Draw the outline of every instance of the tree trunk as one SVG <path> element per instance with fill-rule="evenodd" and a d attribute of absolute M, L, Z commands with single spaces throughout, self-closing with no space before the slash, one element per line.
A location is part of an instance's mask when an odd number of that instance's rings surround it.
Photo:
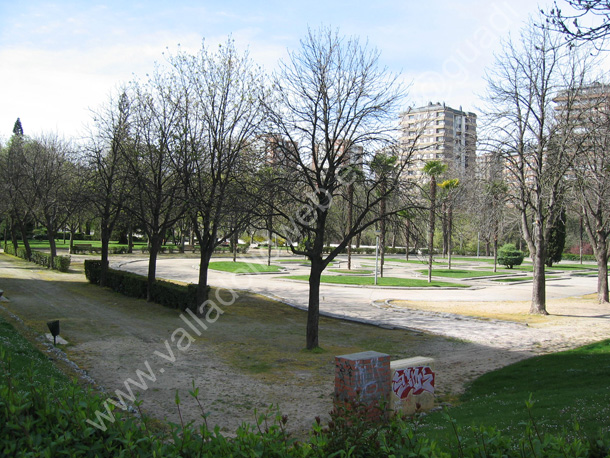
<path fill-rule="evenodd" d="M 598 233 L 597 250 L 596 256 L 598 268 L 598 275 L 597 290 L 599 303 L 609 303 L 608 272 L 608 252 L 605 234 Z"/>
<path fill-rule="evenodd" d="M 55 240 L 55 234 L 53 230 L 49 228 L 47 228 L 50 247 L 50 263 L 49 267 L 52 269 L 54 268 L 55 258 L 57 254 L 57 252 Z"/>
<path fill-rule="evenodd" d="M 27 232 L 25 224 L 20 218 L 19 221 L 19 227 L 21 234 L 23 244 L 26 251 L 26 258 L 29 262 L 31 259 L 32 251 L 27 236 Z"/>
<path fill-rule="evenodd" d="M 72 254 L 74 246 L 74 241 L 75 229 L 70 228 L 69 250 L 69 253 Z M 64 234 L 65 236 L 65 232 L 64 230 Z"/>
<path fill-rule="evenodd" d="M 353 185 L 354 184 L 350 183 L 347 188 L 348 196 L 347 203 L 348 207 L 348 211 L 347 218 L 348 222 L 347 226 L 349 231 L 353 224 Z M 351 238 L 347 246 L 347 269 L 351 270 L 352 245 L 351 241 Z"/>
<path fill-rule="evenodd" d="M 272 235 L 271 222 L 269 223 L 268 236 L 267 256 L 267 266 L 271 265 L 272 250 L 271 243 Z"/>
<path fill-rule="evenodd" d="M 202 245 L 200 240 L 201 248 L 199 276 L 197 291 L 197 300 L 198 308 L 205 303 L 208 299 L 208 273 L 210 260 L 212 256 L 213 252 L 213 244 L 211 249 Z M 205 313 L 205 311 L 203 310 L 200 312 Z"/>
<path fill-rule="evenodd" d="M 494 233 L 493 247 L 494 259 L 494 267 L 493 272 L 496 273 L 497 271 L 497 260 L 498 242 L 498 238 L 497 233 L 498 232 Z"/>
<path fill-rule="evenodd" d="M 127 240 L 128 244 L 128 248 L 127 252 L 130 254 L 133 253 L 133 229 L 131 223 L 129 223 L 128 228 Z"/>
<path fill-rule="evenodd" d="M 10 228 L 11 238 L 14 250 L 15 256 L 17 253 L 19 245 L 18 241 L 16 224 L 12 218 Z"/>
<path fill-rule="evenodd" d="M 428 282 L 431 283 L 432 272 L 433 256 L 434 239 L 435 223 L 435 211 L 436 189 L 436 181 L 434 176 L 431 176 L 430 183 L 430 204 L 429 227 L 429 243 L 428 247 L 429 251 L 428 262 Z"/>
<path fill-rule="evenodd" d="M 406 219 L 405 228 L 405 259 L 409 261 L 409 253 L 410 233 L 410 223 L 409 219 Z"/>
<path fill-rule="evenodd" d="M 442 230 L 443 243 L 442 244 L 442 256 L 447 258 L 448 250 L 448 226 L 447 207 L 447 203 L 443 200 L 441 204 L 440 215 Z"/>
<path fill-rule="evenodd" d="M 579 257 L 580 263 L 582 266 L 583 260 L 583 218 L 582 209 L 579 216 Z"/>
<path fill-rule="evenodd" d="M 448 269 L 451 270 L 451 233 L 453 230 L 453 206 L 449 205 L 447 221 L 447 249 Z"/>
<path fill-rule="evenodd" d="M 101 257 L 100 276 L 99 283 L 101 287 L 106 286 L 106 282 L 107 272 L 109 264 L 109 246 L 110 232 L 107 226 L 107 222 L 102 221 L 100 230 L 101 234 Z"/>
<path fill-rule="evenodd" d="M 385 215 L 386 211 L 386 199 L 382 198 L 380 202 L 380 211 L 381 215 L 380 226 L 380 237 L 379 241 L 380 245 L 380 270 L 379 272 L 382 279 L 384 275 L 385 245 L 386 233 L 386 219 Z M 380 191 L 385 194 L 385 184 Z"/>
<path fill-rule="evenodd" d="M 152 301 L 152 290 L 156 277 L 156 263 L 157 257 L 161 243 L 161 234 L 154 234 L 151 236 L 149 236 L 149 264 L 148 268 L 147 289 L 147 301 L 150 302 Z"/>
<path fill-rule="evenodd" d="M 323 265 L 320 256 L 316 256 L 311 259 L 311 264 L 309 282 L 309 296 L 307 320 L 306 339 L 306 349 L 311 350 L 317 348 L 319 345 L 318 333 L 319 317 L 319 307 L 320 297 L 319 299 L 321 275 L 323 271 Z"/>
<path fill-rule="evenodd" d="M 538 248 L 534 254 L 533 259 L 533 280 L 532 301 L 529 313 L 534 314 L 549 315 L 546 309 L 546 298 L 545 265 L 545 257 L 543 248 Z"/>

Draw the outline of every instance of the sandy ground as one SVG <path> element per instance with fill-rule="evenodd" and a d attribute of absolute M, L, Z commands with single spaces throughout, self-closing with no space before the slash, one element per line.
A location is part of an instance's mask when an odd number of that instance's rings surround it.
<path fill-rule="evenodd" d="M 61 319 L 62 333 L 70 343 L 64 350 L 103 389 L 110 393 L 123 386 L 125 380 L 136 377 L 136 370 L 154 372 L 156 379 L 142 395 L 144 409 L 155 417 L 178 421 L 174 392 L 179 391 L 186 420 L 198 421 L 200 412 L 195 402 L 187 396 L 194 383 L 199 388 L 202 402 L 209 414 L 208 423 L 221 425 L 223 431 L 232 432 L 241 422 L 254 422 L 255 411 L 264 412 L 269 405 L 276 404 L 289 418 L 290 430 L 305 431 L 318 415 L 324 418 L 331 407 L 334 367 L 330 361 L 327 376 L 315 381 L 307 370 L 288 371 L 281 379 L 249 376 L 218 357 L 214 346 L 196 340 L 182 352 L 178 336 L 172 341 L 172 332 L 184 325 L 176 311 L 152 304 L 128 300 L 128 307 L 117 302 L 116 295 L 87 284 L 82 273 L 62 274 L 37 268 L 8 256 L 0 255 L 0 287 L 11 302 L 0 302 L 2 315 L 20 318 L 29 329 L 43 333 L 47 319 Z M 437 360 L 439 393 L 446 398 L 463 390 L 466 384 L 480 374 L 536 354 L 551 352 L 610 337 L 610 306 L 597 304 L 594 296 L 549 299 L 548 303 L 549 317 L 533 317 L 527 314 L 529 303 L 525 301 L 471 301 L 390 299 L 397 297 L 396 290 L 376 291 L 374 297 L 365 293 L 358 317 L 373 322 L 388 318 L 391 327 L 400 327 L 404 320 L 423 332 L 413 332 L 414 355 L 431 356 Z M 327 295 L 341 296 L 341 289 L 327 289 Z M 429 332 L 451 337 L 436 337 Z M 260 284 L 274 284 L 270 279 Z M 418 316 L 422 324 L 415 326 Z"/>

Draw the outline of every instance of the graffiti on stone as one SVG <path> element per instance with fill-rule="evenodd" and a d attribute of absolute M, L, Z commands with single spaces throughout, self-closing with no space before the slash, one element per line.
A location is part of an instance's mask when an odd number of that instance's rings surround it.
<path fill-rule="evenodd" d="M 399 399 L 405 399 L 411 393 L 418 395 L 426 391 L 434 394 L 435 375 L 431 368 L 427 366 L 421 367 L 411 367 L 394 371 L 392 382 L 392 389 L 393 391 Z"/>

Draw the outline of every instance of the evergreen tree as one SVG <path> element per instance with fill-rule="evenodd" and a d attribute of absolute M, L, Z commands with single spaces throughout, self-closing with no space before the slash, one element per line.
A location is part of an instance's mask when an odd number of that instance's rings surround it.
<path fill-rule="evenodd" d="M 557 263 L 561 261 L 565 245 L 566 233 L 566 217 L 565 210 L 562 210 L 559 217 L 551 229 L 550 235 L 548 241 L 546 263 L 547 267 L 552 267 L 553 263 Z"/>
<path fill-rule="evenodd" d="M 20 118 L 17 118 L 13 128 L 13 134 L 17 136 L 23 136 L 23 129 L 22 124 L 20 120 Z"/>

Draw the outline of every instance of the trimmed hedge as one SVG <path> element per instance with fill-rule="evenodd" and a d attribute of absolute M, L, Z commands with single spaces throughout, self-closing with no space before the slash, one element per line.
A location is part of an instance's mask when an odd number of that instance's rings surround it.
<path fill-rule="evenodd" d="M 580 261 L 580 254 L 564 253 L 562 255 L 562 259 L 565 261 Z M 584 262 L 585 261 L 596 261 L 596 259 L 594 255 L 589 255 L 583 254 L 582 258 Z"/>
<path fill-rule="evenodd" d="M 31 252 L 31 257 L 29 261 L 45 267 L 49 268 L 51 263 L 51 255 L 44 252 L 33 250 Z M 70 266 L 71 260 L 70 256 L 55 256 L 53 269 L 62 272 L 67 272 Z M 28 260 L 25 248 L 19 247 L 16 253 L 12 244 L 7 244 L 5 252 L 23 259 Z"/>
<path fill-rule="evenodd" d="M 151 297 L 152 301 L 161 305 L 182 310 L 189 308 L 194 309 L 197 305 L 197 285 L 190 284 L 185 286 L 161 280 L 155 280 L 151 292 Z M 106 279 L 106 286 L 113 290 L 129 297 L 142 298 L 147 298 L 147 278 L 143 276 L 128 272 L 112 269 L 108 269 Z M 84 265 L 86 278 L 93 284 L 99 284 L 101 265 L 101 261 L 97 260 L 85 260 Z"/>

